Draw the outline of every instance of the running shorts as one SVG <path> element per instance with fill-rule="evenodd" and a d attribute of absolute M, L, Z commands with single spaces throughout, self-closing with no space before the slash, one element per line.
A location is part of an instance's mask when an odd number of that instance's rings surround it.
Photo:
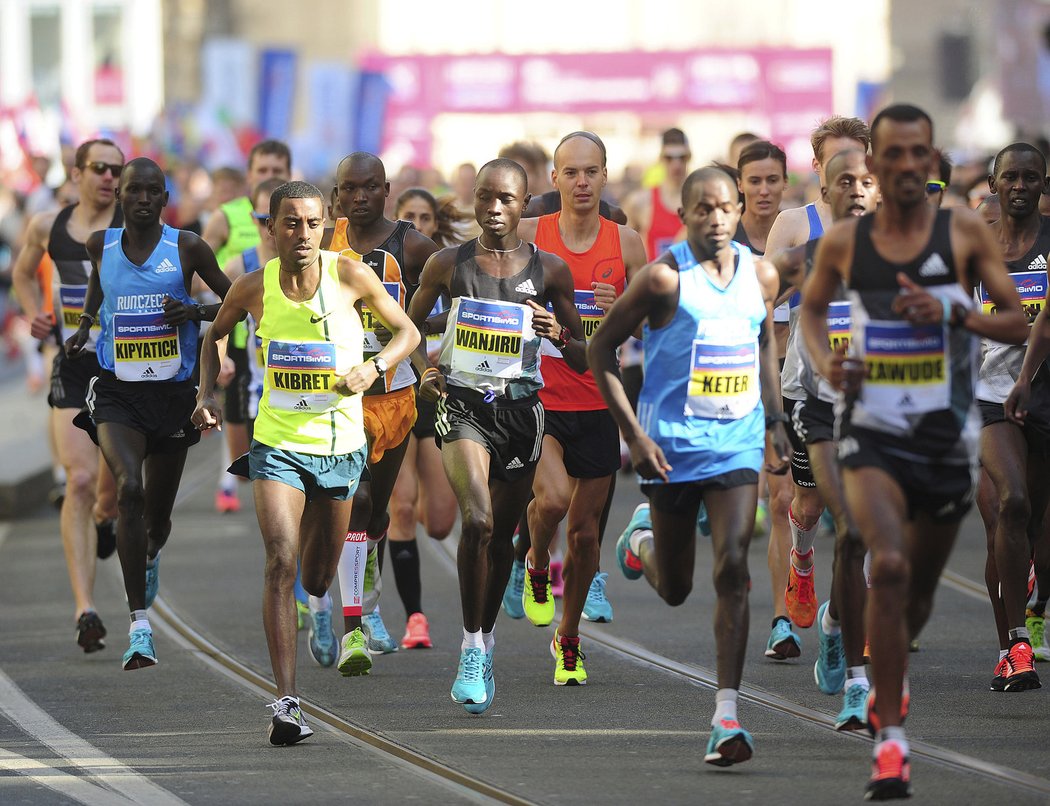
<path fill-rule="evenodd" d="M 400 446 L 410 434 L 417 417 L 415 387 L 409 386 L 389 393 L 363 396 L 364 429 L 370 438 L 371 447 L 368 458 L 368 464 L 374 464 L 381 460 L 386 451 Z"/>
<path fill-rule="evenodd" d="M 554 411 L 545 408 L 544 434 L 557 440 L 563 448 L 565 470 L 570 477 L 578 479 L 601 478 L 615 474 L 620 469 L 619 430 L 610 412 L 606 409 L 583 411 Z"/>
<path fill-rule="evenodd" d="M 429 439 L 433 439 L 435 436 L 434 424 L 436 412 L 436 402 L 425 400 L 417 394 L 416 399 L 416 407 L 417 415 L 415 423 L 412 428 L 412 432 L 418 440 Z"/>
<path fill-rule="evenodd" d="M 793 431 L 804 444 L 808 446 L 816 443 L 835 440 L 835 417 L 833 404 L 811 395 L 804 401 L 797 403 L 792 416 Z"/>
<path fill-rule="evenodd" d="M 796 486 L 807 489 L 814 489 L 816 486 L 810 465 L 808 453 L 804 442 L 793 426 L 798 409 L 804 406 L 804 402 L 783 398 L 783 410 L 793 421 L 785 428 L 791 445 L 791 476 Z"/>
<path fill-rule="evenodd" d="M 229 471 L 236 475 L 245 475 L 252 480 L 266 480 L 278 482 L 302 491 L 308 500 L 323 498 L 344 501 L 352 497 L 357 488 L 365 465 L 366 447 L 362 446 L 351 454 L 331 455 L 315 455 L 271 447 L 253 439 L 250 451 L 247 455 L 247 469 L 243 457 L 230 466 Z"/>
<path fill-rule="evenodd" d="M 96 354 L 92 351 L 87 351 L 74 358 L 68 358 L 61 348 L 53 359 L 48 402 L 52 408 L 61 409 L 71 408 L 79 410 L 84 408 L 89 384 L 92 378 L 99 374 L 100 369 Z"/>
<path fill-rule="evenodd" d="M 641 490 L 649 499 L 652 507 L 662 512 L 677 514 L 695 509 L 697 500 L 701 499 L 704 492 L 710 490 L 726 490 L 737 487 L 758 484 L 759 473 L 750 469 L 737 469 L 698 481 L 669 483 L 648 483 L 640 485 Z"/>

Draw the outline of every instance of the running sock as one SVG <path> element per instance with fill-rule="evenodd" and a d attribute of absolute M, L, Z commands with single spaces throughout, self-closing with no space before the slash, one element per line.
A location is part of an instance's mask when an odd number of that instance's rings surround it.
<path fill-rule="evenodd" d="M 867 677 L 865 666 L 848 667 L 847 670 L 845 688 L 856 685 L 862 685 L 866 688 L 870 688 L 870 684 Z"/>
<path fill-rule="evenodd" d="M 1012 643 L 1020 640 L 1030 644 L 1030 636 L 1027 627 L 1022 626 L 1017 628 L 1011 629 L 1008 632 L 1008 640 Z"/>
<path fill-rule="evenodd" d="M 229 472 L 225 472 L 220 479 L 219 487 L 221 492 L 227 495 L 236 495 L 238 482 L 238 478 Z"/>
<path fill-rule="evenodd" d="M 318 612 L 327 612 L 331 610 L 333 605 L 331 596 L 328 592 L 322 597 L 316 597 L 312 595 L 309 596 L 309 607 L 311 611 Z"/>
<path fill-rule="evenodd" d="M 903 728 L 899 726 L 887 726 L 879 731 L 878 740 L 874 749 L 874 754 L 877 754 L 881 744 L 884 742 L 891 741 L 897 743 L 905 756 L 909 755 L 909 746 Z"/>
<path fill-rule="evenodd" d="M 486 653 L 491 652 L 495 644 L 494 635 L 494 627 L 493 631 L 480 633 L 482 636 L 483 646 Z"/>
<path fill-rule="evenodd" d="M 347 532 L 338 567 L 338 576 L 344 617 L 361 616 L 367 547 L 366 533 L 360 532 Z"/>
<path fill-rule="evenodd" d="M 737 721 L 737 709 L 738 691 L 734 689 L 725 688 L 716 690 L 716 709 L 711 721 L 712 727 L 716 727 L 724 720 Z"/>
<path fill-rule="evenodd" d="M 812 548 L 807 552 L 801 554 L 792 548 L 790 555 L 790 560 L 792 567 L 797 575 L 802 577 L 809 576 L 813 573 L 813 564 L 807 569 L 800 569 L 796 563 L 796 558 L 801 557 L 808 557 L 812 564 L 814 552 Z M 792 524 L 792 532 L 796 528 Z"/>
<path fill-rule="evenodd" d="M 391 559 L 396 586 L 407 615 L 422 612 L 421 601 L 421 584 L 419 550 L 417 540 L 414 538 L 408 541 L 399 541 L 393 542 L 390 548 Z"/>
<path fill-rule="evenodd" d="M 129 634 L 137 630 L 146 630 L 152 632 L 148 617 L 147 610 L 142 610 L 135 610 L 130 612 L 130 619 L 131 623 L 129 631 Z"/>
<path fill-rule="evenodd" d="M 793 549 L 797 555 L 804 556 L 812 552 L 819 524 L 819 519 L 813 525 L 808 528 L 804 528 L 794 516 L 790 506 L 789 507 L 788 513 L 791 532 Z"/>
<path fill-rule="evenodd" d="M 528 555 L 526 555 L 525 562 L 526 570 L 530 572 L 541 572 L 549 574 L 550 568 L 550 558 L 547 565 L 542 569 L 536 569 L 533 565 L 529 559 Z"/>
<path fill-rule="evenodd" d="M 841 634 L 841 629 L 840 622 L 833 619 L 830 614 L 830 607 L 824 609 L 824 612 L 821 621 L 821 628 L 824 634 L 830 636 L 837 636 Z"/>
<path fill-rule="evenodd" d="M 1006 658 L 1009 653 L 1009 649 L 1003 649 L 999 650 L 999 661 L 1001 661 L 1005 658 Z"/>
<path fill-rule="evenodd" d="M 485 651 L 485 645 L 482 631 L 470 632 L 464 626 L 463 631 L 463 638 L 461 646 L 461 650 L 465 650 L 469 648 L 477 648 Z"/>
<path fill-rule="evenodd" d="M 653 532 L 649 529 L 641 529 L 633 531 L 629 537 L 629 546 L 631 550 L 636 556 L 640 557 L 640 548 L 643 541 L 649 540 L 653 540 Z"/>

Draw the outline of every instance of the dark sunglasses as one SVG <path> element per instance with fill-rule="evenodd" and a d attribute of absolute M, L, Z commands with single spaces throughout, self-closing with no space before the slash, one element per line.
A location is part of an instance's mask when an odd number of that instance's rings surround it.
<path fill-rule="evenodd" d="M 119 178 L 123 169 L 123 165 L 119 164 L 112 164 L 101 161 L 94 161 L 86 163 L 85 167 L 100 176 L 104 175 L 108 170 L 114 178 Z"/>
<path fill-rule="evenodd" d="M 261 223 L 264 223 L 269 220 L 270 217 L 268 213 L 261 213 L 253 211 L 252 216 L 255 220 Z"/>
<path fill-rule="evenodd" d="M 938 180 L 928 180 L 926 184 L 926 192 L 928 195 L 932 195 L 943 192 L 946 187 L 946 182 Z"/>
<path fill-rule="evenodd" d="M 661 160 L 669 162 L 676 161 L 687 162 L 691 159 L 691 154 L 666 154 L 661 156 Z"/>

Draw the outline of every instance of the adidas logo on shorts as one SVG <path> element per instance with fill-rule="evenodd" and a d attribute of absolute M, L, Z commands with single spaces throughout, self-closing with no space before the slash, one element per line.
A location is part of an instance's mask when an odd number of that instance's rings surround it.
<path fill-rule="evenodd" d="M 477 364 L 474 370 L 476 372 L 491 372 L 491 368 L 486 359 Z"/>
<path fill-rule="evenodd" d="M 171 439 L 181 439 L 185 438 L 185 433 L 183 429 L 180 429 L 168 436 Z"/>
<path fill-rule="evenodd" d="M 308 402 L 305 399 L 301 398 L 293 407 L 294 410 L 299 411 L 309 411 L 310 407 Z"/>
<path fill-rule="evenodd" d="M 165 257 L 155 269 L 155 273 L 162 273 L 177 272 L 178 268 Z"/>
<path fill-rule="evenodd" d="M 157 379 L 157 374 L 151 366 L 147 366 L 147 367 L 140 375 L 140 379 L 145 380 L 153 380 Z"/>
<path fill-rule="evenodd" d="M 838 456 L 840 460 L 848 457 L 859 452 L 860 448 L 858 441 L 852 437 L 846 437 L 838 441 Z"/>
<path fill-rule="evenodd" d="M 515 291 L 517 291 L 525 294 L 536 295 L 537 291 L 531 279 L 527 279 L 515 287 Z"/>
<path fill-rule="evenodd" d="M 507 471 L 508 470 L 520 469 L 524 467 L 524 465 L 520 459 L 516 455 L 506 466 Z"/>

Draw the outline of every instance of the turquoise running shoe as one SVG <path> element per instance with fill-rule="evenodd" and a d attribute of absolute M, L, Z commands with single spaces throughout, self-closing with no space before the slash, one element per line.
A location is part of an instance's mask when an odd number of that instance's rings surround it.
<path fill-rule="evenodd" d="M 373 612 L 362 616 L 362 628 L 367 640 L 368 651 L 372 654 L 390 654 L 398 651 L 399 646 L 389 633 L 381 617 L 378 605 Z"/>
<path fill-rule="evenodd" d="M 630 548 L 630 536 L 637 530 L 652 529 L 649 503 L 642 503 L 637 506 L 629 522 L 617 541 L 616 548 L 617 559 L 622 572 L 627 579 L 632 580 L 638 579 L 643 573 L 643 567 L 640 559 Z"/>
<path fill-rule="evenodd" d="M 814 675 L 817 685 L 823 693 L 831 695 L 839 693 L 844 688 L 846 677 L 846 666 L 841 632 L 834 636 L 829 636 L 823 631 L 822 622 L 823 617 L 829 606 L 829 602 L 825 602 L 818 610 L 816 620 L 819 643 L 818 656 L 814 666 Z"/>
<path fill-rule="evenodd" d="M 308 645 L 311 656 L 321 667 L 330 667 L 335 664 L 338 646 L 332 625 L 332 607 L 330 597 L 328 601 L 329 607 L 325 610 L 310 610 L 310 625 L 308 635 Z"/>
<path fill-rule="evenodd" d="M 514 559 L 503 599 L 503 609 L 511 619 L 521 619 L 525 617 L 524 608 L 522 602 L 526 572 L 525 562 Z"/>
<path fill-rule="evenodd" d="M 722 719 L 718 725 L 713 727 L 710 736 L 704 761 L 715 766 L 724 767 L 747 761 L 753 756 L 754 746 L 752 738 L 748 732 L 742 728 L 736 720 Z"/>
<path fill-rule="evenodd" d="M 697 525 L 701 535 L 709 539 L 712 535 L 706 506 L 701 502 L 700 507 L 698 512 Z"/>
<path fill-rule="evenodd" d="M 465 709 L 468 713 L 475 714 L 480 714 L 486 712 L 493 702 L 495 690 L 493 667 L 493 651 L 489 651 L 485 653 L 485 659 L 483 663 L 483 678 L 486 695 L 486 700 L 483 704 L 469 703 L 464 704 Z"/>
<path fill-rule="evenodd" d="M 791 628 L 791 622 L 783 617 L 778 617 L 774 622 L 764 655 L 778 661 L 801 656 L 801 639 Z"/>
<path fill-rule="evenodd" d="M 486 654 L 483 649 L 472 647 L 462 650 L 456 678 L 451 690 L 451 698 L 456 703 L 476 707 L 481 706 L 481 710 L 470 711 L 474 713 L 480 713 L 488 707 L 488 688 L 484 679 L 484 668 L 486 660 Z"/>
<path fill-rule="evenodd" d="M 151 564 L 147 557 L 146 567 L 145 606 L 146 610 L 152 606 L 158 593 L 159 585 L 159 552 Z"/>
<path fill-rule="evenodd" d="M 864 730 L 867 726 L 867 701 L 869 686 L 860 684 L 856 684 L 845 688 L 843 707 L 837 716 L 835 724 L 836 730 L 843 731 Z"/>
<path fill-rule="evenodd" d="M 147 629 L 138 629 L 131 632 L 129 636 L 129 649 L 124 653 L 122 664 L 124 670 L 133 670 L 153 666 L 158 663 L 154 646 L 152 631 Z"/>
<path fill-rule="evenodd" d="M 583 607 L 582 616 L 585 620 L 598 623 L 610 623 L 613 619 L 613 608 L 606 596 L 605 591 L 608 574 L 599 572 L 593 578 Z"/>

